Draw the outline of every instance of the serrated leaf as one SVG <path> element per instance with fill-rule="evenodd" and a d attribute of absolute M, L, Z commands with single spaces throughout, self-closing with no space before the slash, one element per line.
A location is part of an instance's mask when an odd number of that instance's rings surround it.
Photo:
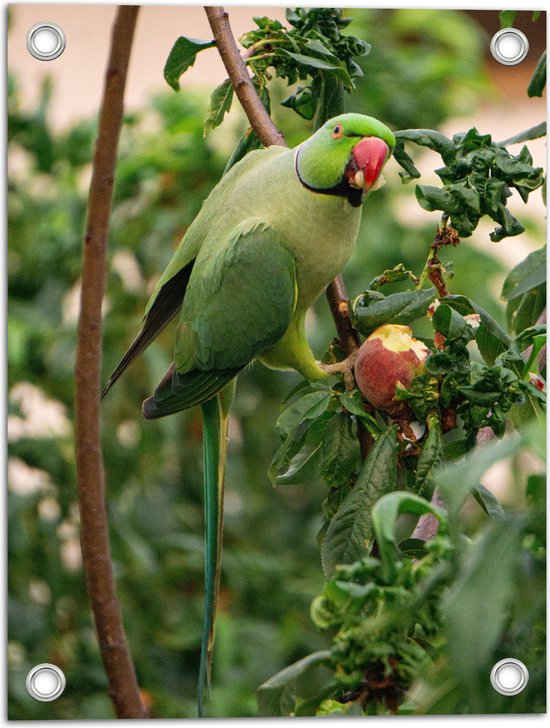
<path fill-rule="evenodd" d="M 215 40 L 207 41 L 181 36 L 176 41 L 171 50 L 167 59 L 163 72 L 164 77 L 168 84 L 177 92 L 180 88 L 179 79 L 186 70 L 194 64 L 197 55 L 200 51 L 215 46 Z"/>
<path fill-rule="evenodd" d="M 434 481 L 434 473 L 441 463 L 443 458 L 443 445 L 441 427 L 437 417 L 431 417 L 428 422 L 429 432 L 424 444 L 422 451 L 417 464 L 415 489 L 417 494 L 430 501 L 435 486 Z"/>
<path fill-rule="evenodd" d="M 276 426 L 282 438 L 287 438 L 291 431 L 301 419 L 313 420 L 325 412 L 328 406 L 330 398 L 330 394 L 328 390 L 318 390 L 312 392 L 310 391 L 298 398 L 291 401 L 280 413 L 277 421 Z"/>
<path fill-rule="evenodd" d="M 360 462 L 359 444 L 352 419 L 344 413 L 339 412 L 330 420 L 324 432 L 321 448 L 320 475 L 328 486 L 335 487 L 352 479 L 358 473 Z"/>
<path fill-rule="evenodd" d="M 502 288 L 501 297 L 508 301 L 521 295 L 526 292 L 539 286 L 546 282 L 546 245 L 544 247 L 532 252 L 520 263 L 514 267 L 505 280 Z"/>
<path fill-rule="evenodd" d="M 336 685 L 333 670 L 329 667 L 330 651 L 324 650 L 309 655 L 282 670 L 262 684 L 257 691 L 257 695 L 260 717 L 278 717 L 294 715 L 308 715 L 307 706 L 311 705 L 311 715 L 315 713 L 315 708 L 323 698 L 332 692 Z"/>
<path fill-rule="evenodd" d="M 352 323 L 361 333 L 366 334 L 386 323 L 407 324 L 425 315 L 429 306 L 436 297 L 436 292 L 435 288 L 421 290 L 405 291 L 392 294 L 370 303 L 366 306 L 360 304 L 367 302 L 363 296 L 356 298 L 352 305 Z"/>
<path fill-rule="evenodd" d="M 331 419 L 335 416 L 335 412 L 325 412 L 312 421 L 305 419 L 300 421 L 283 444 L 276 455 L 269 470 L 269 476 L 275 486 L 280 485 L 293 485 L 300 484 L 312 476 L 319 460 L 325 430 Z M 292 446 L 284 446 L 290 441 Z M 282 449 L 282 455 L 278 455 Z M 295 432 L 297 436 L 294 440 Z"/>
<path fill-rule="evenodd" d="M 356 483 L 344 500 L 331 521 L 324 538 L 321 555 L 324 574 L 328 576 L 332 574 L 337 565 L 351 563 L 368 555 L 374 540 L 374 536 L 371 511 L 376 501 L 383 495 L 396 487 L 396 428 L 392 426 L 382 433 L 372 448 L 363 464 Z"/>
<path fill-rule="evenodd" d="M 230 80 L 227 79 L 219 85 L 212 92 L 206 118 L 204 124 L 204 135 L 206 136 L 208 132 L 220 125 L 223 121 L 225 114 L 229 112 L 231 108 L 233 97 L 233 88 Z"/>

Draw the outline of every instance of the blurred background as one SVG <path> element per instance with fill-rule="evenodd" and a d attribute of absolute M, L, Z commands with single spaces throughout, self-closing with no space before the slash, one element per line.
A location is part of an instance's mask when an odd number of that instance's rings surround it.
<path fill-rule="evenodd" d="M 86 597 L 79 545 L 73 450 L 73 369 L 79 294 L 81 244 L 99 101 L 115 8 L 110 6 L 12 5 L 9 9 L 8 58 L 8 113 L 9 313 L 8 340 L 9 718 L 14 719 L 114 718 Z M 152 423 L 141 420 L 141 403 L 162 376 L 171 357 L 172 330 L 166 331 L 115 387 L 103 405 L 103 430 L 109 514 L 115 571 L 131 650 L 153 717 L 194 717 L 203 593 L 201 422 L 195 410 Z M 328 644 L 309 619 L 309 604 L 325 583 L 315 542 L 325 493 L 322 483 L 272 488 L 266 471 L 279 443 L 274 424 L 283 398 L 298 379 L 257 365 L 240 375 L 231 424 L 221 599 L 209 714 L 224 717 L 257 715 L 255 688 L 285 665 Z M 202 52 L 184 77 L 178 94 L 163 82 L 162 68 L 177 35 L 211 38 L 202 8 L 149 6 L 141 9 L 129 76 L 109 246 L 109 274 L 104 323 L 104 374 L 108 375 L 137 332 L 148 295 L 186 229 L 220 176 L 246 122 L 236 103 L 227 121 L 204 139 L 202 126 L 211 90 L 226 77 L 215 49 Z M 500 66 L 489 54 L 490 37 L 500 28 L 497 11 L 352 9 L 349 32 L 373 44 L 371 53 L 361 61 L 364 76 L 346 108 L 378 117 L 394 129 L 433 128 L 450 135 L 474 127 L 500 141 L 545 119 L 545 100 L 528 98 L 525 90 L 545 42 L 545 14 L 534 24 L 526 11 L 516 23 L 530 39 L 530 55 L 517 67 Z M 363 227 L 355 253 L 344 274 L 350 295 L 361 293 L 376 274 L 401 262 L 417 273 L 421 272 L 439 214 L 422 212 L 415 201 L 414 185 L 402 186 L 395 163 L 387 165 L 385 187 L 365 203 Z M 505 311 L 498 294 L 507 271 L 545 241 L 543 196 L 537 191 L 526 206 L 517 198 L 509 205 L 527 229 L 524 235 L 495 244 L 489 241 L 490 225 L 484 225 L 448 255 L 454 266 L 452 292 L 472 296 L 503 324 Z M 61 25 L 67 36 L 67 51 L 53 62 L 38 62 L 25 50 L 27 28 L 45 19 Z M 60 700 L 43 705 L 26 694 L 25 676 L 39 662 L 57 663 L 67 675 L 67 688 Z M 320 300 L 308 320 L 310 338 L 320 356 L 334 332 L 325 302 Z M 275 103 L 273 116 L 292 147 L 310 134 L 309 124 Z M 252 29 L 255 14 L 284 21 L 284 8 L 229 8 L 235 36 Z M 490 470 L 484 482 L 514 504 L 509 470 Z M 417 159 L 425 184 L 433 180 L 441 158 L 428 152 Z M 536 164 L 546 165 L 545 143 L 528 143 Z M 282 86 L 273 90 L 273 100 L 282 100 L 289 92 Z"/>

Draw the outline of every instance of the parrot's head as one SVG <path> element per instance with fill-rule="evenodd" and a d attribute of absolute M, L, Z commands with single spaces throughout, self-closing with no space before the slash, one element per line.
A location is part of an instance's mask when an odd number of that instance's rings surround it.
<path fill-rule="evenodd" d="M 366 194 L 380 186 L 382 169 L 390 157 L 395 145 L 395 138 L 390 129 L 375 118 L 355 113 L 346 113 L 328 120 L 316 133 L 298 147 L 295 154 L 295 169 L 299 180 L 306 188 L 318 193 L 345 196 L 353 206 L 359 206 Z"/>

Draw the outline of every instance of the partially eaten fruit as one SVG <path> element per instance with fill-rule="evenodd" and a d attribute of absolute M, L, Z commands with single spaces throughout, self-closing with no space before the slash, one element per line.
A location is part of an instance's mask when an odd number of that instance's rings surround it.
<path fill-rule="evenodd" d="M 429 348 L 412 336 L 412 330 L 407 325 L 387 324 L 376 329 L 361 346 L 354 367 L 354 372 L 358 387 L 367 400 L 376 407 L 391 412 L 396 406 L 395 393 L 398 382 L 407 389 L 414 378 L 423 373 L 426 360 L 430 353 Z"/>

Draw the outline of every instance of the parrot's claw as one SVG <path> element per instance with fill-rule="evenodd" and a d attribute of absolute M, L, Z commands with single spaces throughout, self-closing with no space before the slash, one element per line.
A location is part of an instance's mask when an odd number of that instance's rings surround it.
<path fill-rule="evenodd" d="M 342 361 L 332 364 L 319 363 L 321 368 L 329 375 L 342 375 L 345 385 L 347 391 L 351 391 L 356 387 L 354 373 L 354 365 L 358 355 L 358 349 L 350 354 L 347 358 Z"/>

